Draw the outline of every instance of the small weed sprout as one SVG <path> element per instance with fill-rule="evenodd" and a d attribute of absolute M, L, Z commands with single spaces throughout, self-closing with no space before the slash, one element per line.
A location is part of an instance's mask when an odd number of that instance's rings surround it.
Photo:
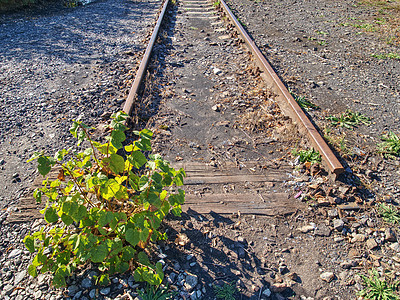
<path fill-rule="evenodd" d="M 328 32 L 320 31 L 316 31 L 317 34 L 324 35 L 329 35 L 329 33 Z"/>
<path fill-rule="evenodd" d="M 357 126 L 361 124 L 370 125 L 371 123 L 371 119 L 362 114 L 357 112 L 353 112 L 350 110 L 345 110 L 347 111 L 339 116 L 330 116 L 326 117 L 326 119 L 331 121 L 331 125 L 343 127 L 348 129 L 352 129 Z"/>
<path fill-rule="evenodd" d="M 395 134 L 395 133 L 390 131 L 387 135 L 383 135 L 381 138 L 383 142 L 377 145 L 378 149 L 378 152 L 382 154 L 383 156 L 387 158 L 391 158 L 400 156 L 400 136 Z"/>
<path fill-rule="evenodd" d="M 361 275 L 363 280 L 363 284 L 365 288 L 358 292 L 359 297 L 360 295 L 364 299 L 377 300 L 399 300 L 398 294 L 396 296 L 396 289 L 399 283 L 390 283 L 386 281 L 386 278 L 380 278 L 379 274 L 377 270 L 374 269 L 369 271 L 369 276 Z"/>
<path fill-rule="evenodd" d="M 294 150 L 292 151 L 292 155 L 299 158 L 300 163 L 311 162 L 309 163 L 313 164 L 321 162 L 321 156 L 319 152 L 314 150 L 315 149 L 311 149 L 307 150 L 299 150 L 301 151 Z"/>
<path fill-rule="evenodd" d="M 381 203 L 378 210 L 380 214 L 384 220 L 386 222 L 394 224 L 400 224 L 400 214 L 398 210 L 398 209 L 391 205 L 386 205 L 382 203 Z"/>
<path fill-rule="evenodd" d="M 372 54 L 371 57 L 372 57 L 383 60 L 388 59 L 395 59 L 400 60 L 400 54 L 394 53 L 390 52 L 392 53 L 380 54 Z"/>
<path fill-rule="evenodd" d="M 318 109 L 321 108 L 317 105 L 307 100 L 305 96 L 300 96 L 296 94 L 291 90 L 289 88 L 289 91 L 293 97 L 300 107 L 307 111 L 311 110 L 312 109 Z"/>
<path fill-rule="evenodd" d="M 213 6 L 216 8 L 218 8 L 220 5 L 220 0 L 217 0 L 213 2 Z"/>
<path fill-rule="evenodd" d="M 227 283 L 225 284 L 221 287 L 215 285 L 214 288 L 214 289 L 216 296 L 217 299 L 231 300 L 235 300 L 236 299 L 234 295 L 238 292 L 238 290 L 235 285 L 233 281 L 231 284 Z"/>

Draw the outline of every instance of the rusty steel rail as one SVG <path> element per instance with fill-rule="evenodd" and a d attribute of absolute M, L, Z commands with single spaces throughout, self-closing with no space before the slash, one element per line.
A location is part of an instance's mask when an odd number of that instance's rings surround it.
<path fill-rule="evenodd" d="M 324 161 L 330 172 L 336 176 L 344 172 L 344 168 L 319 133 L 315 127 L 298 104 L 285 86 L 252 39 L 240 23 L 227 5 L 224 0 L 220 0 L 221 6 L 244 40 L 248 47 L 256 58 L 260 67 L 268 79 L 268 83 L 272 85 L 271 87 L 277 95 L 278 100 L 283 105 L 282 109 L 291 117 L 294 122 L 298 122 L 303 128 L 301 128 L 309 137 L 314 148 L 319 151 Z"/>
<path fill-rule="evenodd" d="M 135 78 L 123 108 L 124 112 L 131 116 L 134 104 L 135 99 L 137 95 L 142 81 L 145 75 L 150 58 L 152 50 L 156 40 L 167 8 L 170 0 L 165 0 L 164 4 L 156 24 L 148 45 L 145 52 L 141 62 Z"/>

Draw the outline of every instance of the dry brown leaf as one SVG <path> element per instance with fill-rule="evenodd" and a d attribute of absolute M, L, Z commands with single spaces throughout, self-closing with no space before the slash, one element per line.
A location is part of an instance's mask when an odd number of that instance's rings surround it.
<path fill-rule="evenodd" d="M 62 168 L 59 172 L 58 176 L 56 177 L 61 181 L 65 181 L 65 176 L 64 171 Z"/>

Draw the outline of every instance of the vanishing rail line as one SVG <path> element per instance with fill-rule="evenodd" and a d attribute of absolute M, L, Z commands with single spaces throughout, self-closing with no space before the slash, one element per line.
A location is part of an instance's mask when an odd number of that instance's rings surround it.
<path fill-rule="evenodd" d="M 282 111 L 289 115 L 293 122 L 299 125 L 299 129 L 306 134 L 312 146 L 320 152 L 324 164 L 335 177 L 345 171 L 344 168 L 319 133 L 313 124 L 295 100 L 266 59 L 257 46 L 232 12 L 224 0 L 220 0 L 220 5 L 218 5 L 222 14 L 228 17 L 230 22 L 235 26 L 236 30 L 255 58 L 268 87 L 276 94 L 276 99 Z M 152 50 L 158 35 L 166 11 L 171 1 L 165 0 L 164 4 L 146 50 L 129 94 L 123 108 L 126 113 L 132 114 L 133 107 L 148 64 L 150 59 Z M 210 9 L 204 9 L 204 13 L 211 13 Z M 194 14 L 197 12 L 191 12 Z"/>

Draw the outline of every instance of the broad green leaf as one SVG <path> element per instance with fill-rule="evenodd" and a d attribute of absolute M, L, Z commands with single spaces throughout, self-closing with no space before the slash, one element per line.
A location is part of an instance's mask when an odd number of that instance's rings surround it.
<path fill-rule="evenodd" d="M 78 121 L 74 121 L 69 131 L 70 131 L 70 132 L 73 136 L 73 137 L 77 138 L 77 133 L 79 126 L 80 122 Z"/>
<path fill-rule="evenodd" d="M 37 277 L 38 274 L 37 269 L 32 263 L 30 266 L 29 264 L 28 270 L 28 274 L 32 276 L 33 277 Z"/>
<path fill-rule="evenodd" d="M 79 145 L 85 140 L 86 134 L 83 130 L 81 131 L 80 131 L 78 135 L 78 139 L 77 146 L 81 146 Z"/>
<path fill-rule="evenodd" d="M 54 208 L 50 207 L 46 209 L 44 217 L 47 222 L 50 223 L 54 223 L 58 221 L 59 217 L 56 210 Z"/>
<path fill-rule="evenodd" d="M 120 149 L 123 147 L 122 143 L 126 138 L 125 134 L 123 131 L 117 130 L 113 130 L 111 133 L 111 137 L 110 141 L 113 146 L 118 149 Z"/>
<path fill-rule="evenodd" d="M 138 253 L 138 261 L 142 264 L 148 266 L 152 265 L 151 264 L 147 255 L 145 252 L 142 251 Z"/>
<path fill-rule="evenodd" d="M 179 217 L 181 216 L 182 210 L 180 205 L 178 205 L 174 207 L 171 211 L 174 216 Z"/>
<path fill-rule="evenodd" d="M 147 187 L 149 179 L 147 176 L 144 175 L 140 177 L 138 184 L 139 189 L 145 189 L 143 188 Z"/>
<path fill-rule="evenodd" d="M 162 271 L 162 266 L 161 262 L 157 262 L 156 265 L 156 273 L 160 276 L 161 280 L 162 281 L 164 277 L 163 270 Z"/>
<path fill-rule="evenodd" d="M 127 262 L 118 262 L 115 267 L 116 272 L 120 273 L 124 273 L 129 270 L 129 263 Z"/>
<path fill-rule="evenodd" d="M 144 228 L 140 233 L 140 240 L 144 242 L 145 242 L 149 236 L 150 232 L 149 228 Z"/>
<path fill-rule="evenodd" d="M 156 193 L 152 192 L 149 192 L 145 191 L 144 192 L 140 195 L 145 197 L 145 199 L 143 199 L 143 202 L 149 201 L 148 202 L 157 208 L 161 206 L 161 201 L 159 197 Z"/>
<path fill-rule="evenodd" d="M 152 176 L 151 178 L 157 183 L 160 183 L 161 182 L 163 178 L 159 173 L 155 172 Z"/>
<path fill-rule="evenodd" d="M 87 208 L 83 205 L 79 205 L 78 210 L 72 217 L 73 217 L 76 222 L 78 222 L 83 219 L 83 218 L 87 216 Z"/>
<path fill-rule="evenodd" d="M 116 153 L 118 149 L 115 148 L 112 144 L 107 142 L 107 143 L 102 144 L 98 143 L 94 143 L 94 145 L 100 152 L 101 153 L 105 155 L 112 154 Z"/>
<path fill-rule="evenodd" d="M 70 276 L 71 272 L 70 266 L 64 265 L 60 265 L 55 271 L 55 273 L 54 271 L 55 276 L 59 276 L 58 275 L 63 277 Z"/>
<path fill-rule="evenodd" d="M 70 256 L 71 252 L 67 251 L 62 251 L 64 252 L 59 253 L 56 258 L 57 263 L 60 264 L 64 264 L 64 265 L 68 264 L 70 260 Z"/>
<path fill-rule="evenodd" d="M 78 208 L 78 204 L 74 201 L 64 201 L 61 207 L 61 211 L 66 214 L 70 216 L 71 216 L 76 213 L 76 212 Z"/>
<path fill-rule="evenodd" d="M 101 211 L 100 213 L 100 217 L 98 222 L 99 226 L 103 227 L 105 226 L 112 221 L 114 217 L 113 212 L 109 211 L 103 212 L 105 211 Z"/>
<path fill-rule="evenodd" d="M 134 142 L 135 148 L 136 150 L 136 148 L 143 151 L 151 151 L 151 141 L 148 139 L 143 138 L 139 140 Z"/>
<path fill-rule="evenodd" d="M 35 189 L 33 195 L 37 203 L 41 203 L 42 199 L 42 191 L 39 189 Z"/>
<path fill-rule="evenodd" d="M 64 224 L 68 226 L 72 224 L 74 220 L 68 215 L 64 213 L 61 215 L 61 219 Z"/>
<path fill-rule="evenodd" d="M 109 167 L 115 174 L 119 174 L 123 172 L 125 167 L 125 163 L 124 158 L 117 154 L 111 154 L 110 156 L 105 158 L 102 160 L 103 164 Z"/>
<path fill-rule="evenodd" d="M 109 274 L 103 274 L 98 278 L 98 282 L 96 282 L 100 285 L 105 286 L 109 284 L 110 284 Z"/>
<path fill-rule="evenodd" d="M 173 180 L 176 186 L 183 186 L 184 182 L 183 184 L 183 178 L 182 174 L 177 174 L 174 178 L 174 180 Z"/>
<path fill-rule="evenodd" d="M 128 161 L 137 169 L 141 168 L 147 161 L 146 157 L 144 155 L 141 151 L 133 151 L 131 156 L 128 156 Z"/>
<path fill-rule="evenodd" d="M 119 190 L 120 190 L 121 186 L 116 180 L 112 179 L 110 179 L 105 186 L 104 186 L 100 188 L 101 194 L 101 195 L 104 199 L 109 200 L 114 197 Z"/>
<path fill-rule="evenodd" d="M 91 258 L 92 262 L 97 263 L 103 262 L 105 259 L 108 253 L 106 244 L 102 243 L 93 248 L 90 252 L 91 254 Z"/>
<path fill-rule="evenodd" d="M 25 246 L 28 250 L 31 253 L 35 252 L 34 242 L 34 238 L 32 236 L 28 235 L 24 238 L 24 240 L 23 241 L 25 245 Z"/>
<path fill-rule="evenodd" d="M 61 181 L 58 179 L 55 180 L 50 183 L 50 187 L 52 188 L 55 187 L 59 187 L 61 185 Z"/>
<path fill-rule="evenodd" d="M 46 157 L 42 156 L 38 158 L 38 170 L 40 174 L 44 176 L 48 174 L 49 173 L 51 169 L 51 165 L 50 160 Z"/>
<path fill-rule="evenodd" d="M 125 237 L 125 238 L 127 242 L 129 242 L 132 246 L 136 246 L 139 243 L 140 239 L 140 235 L 139 231 L 135 229 L 130 228 L 126 230 Z"/>
<path fill-rule="evenodd" d="M 135 145 L 131 144 L 124 147 L 124 148 L 126 152 L 132 152 L 134 148 L 134 146 Z"/>
<path fill-rule="evenodd" d="M 139 135 L 142 137 L 149 139 L 151 139 L 153 135 L 153 132 L 151 130 L 147 129 L 143 129 L 143 130 L 139 132 Z"/>
<path fill-rule="evenodd" d="M 135 257 L 136 250 L 133 247 L 127 246 L 123 248 L 122 253 L 122 259 L 125 261 L 129 261 Z"/>

